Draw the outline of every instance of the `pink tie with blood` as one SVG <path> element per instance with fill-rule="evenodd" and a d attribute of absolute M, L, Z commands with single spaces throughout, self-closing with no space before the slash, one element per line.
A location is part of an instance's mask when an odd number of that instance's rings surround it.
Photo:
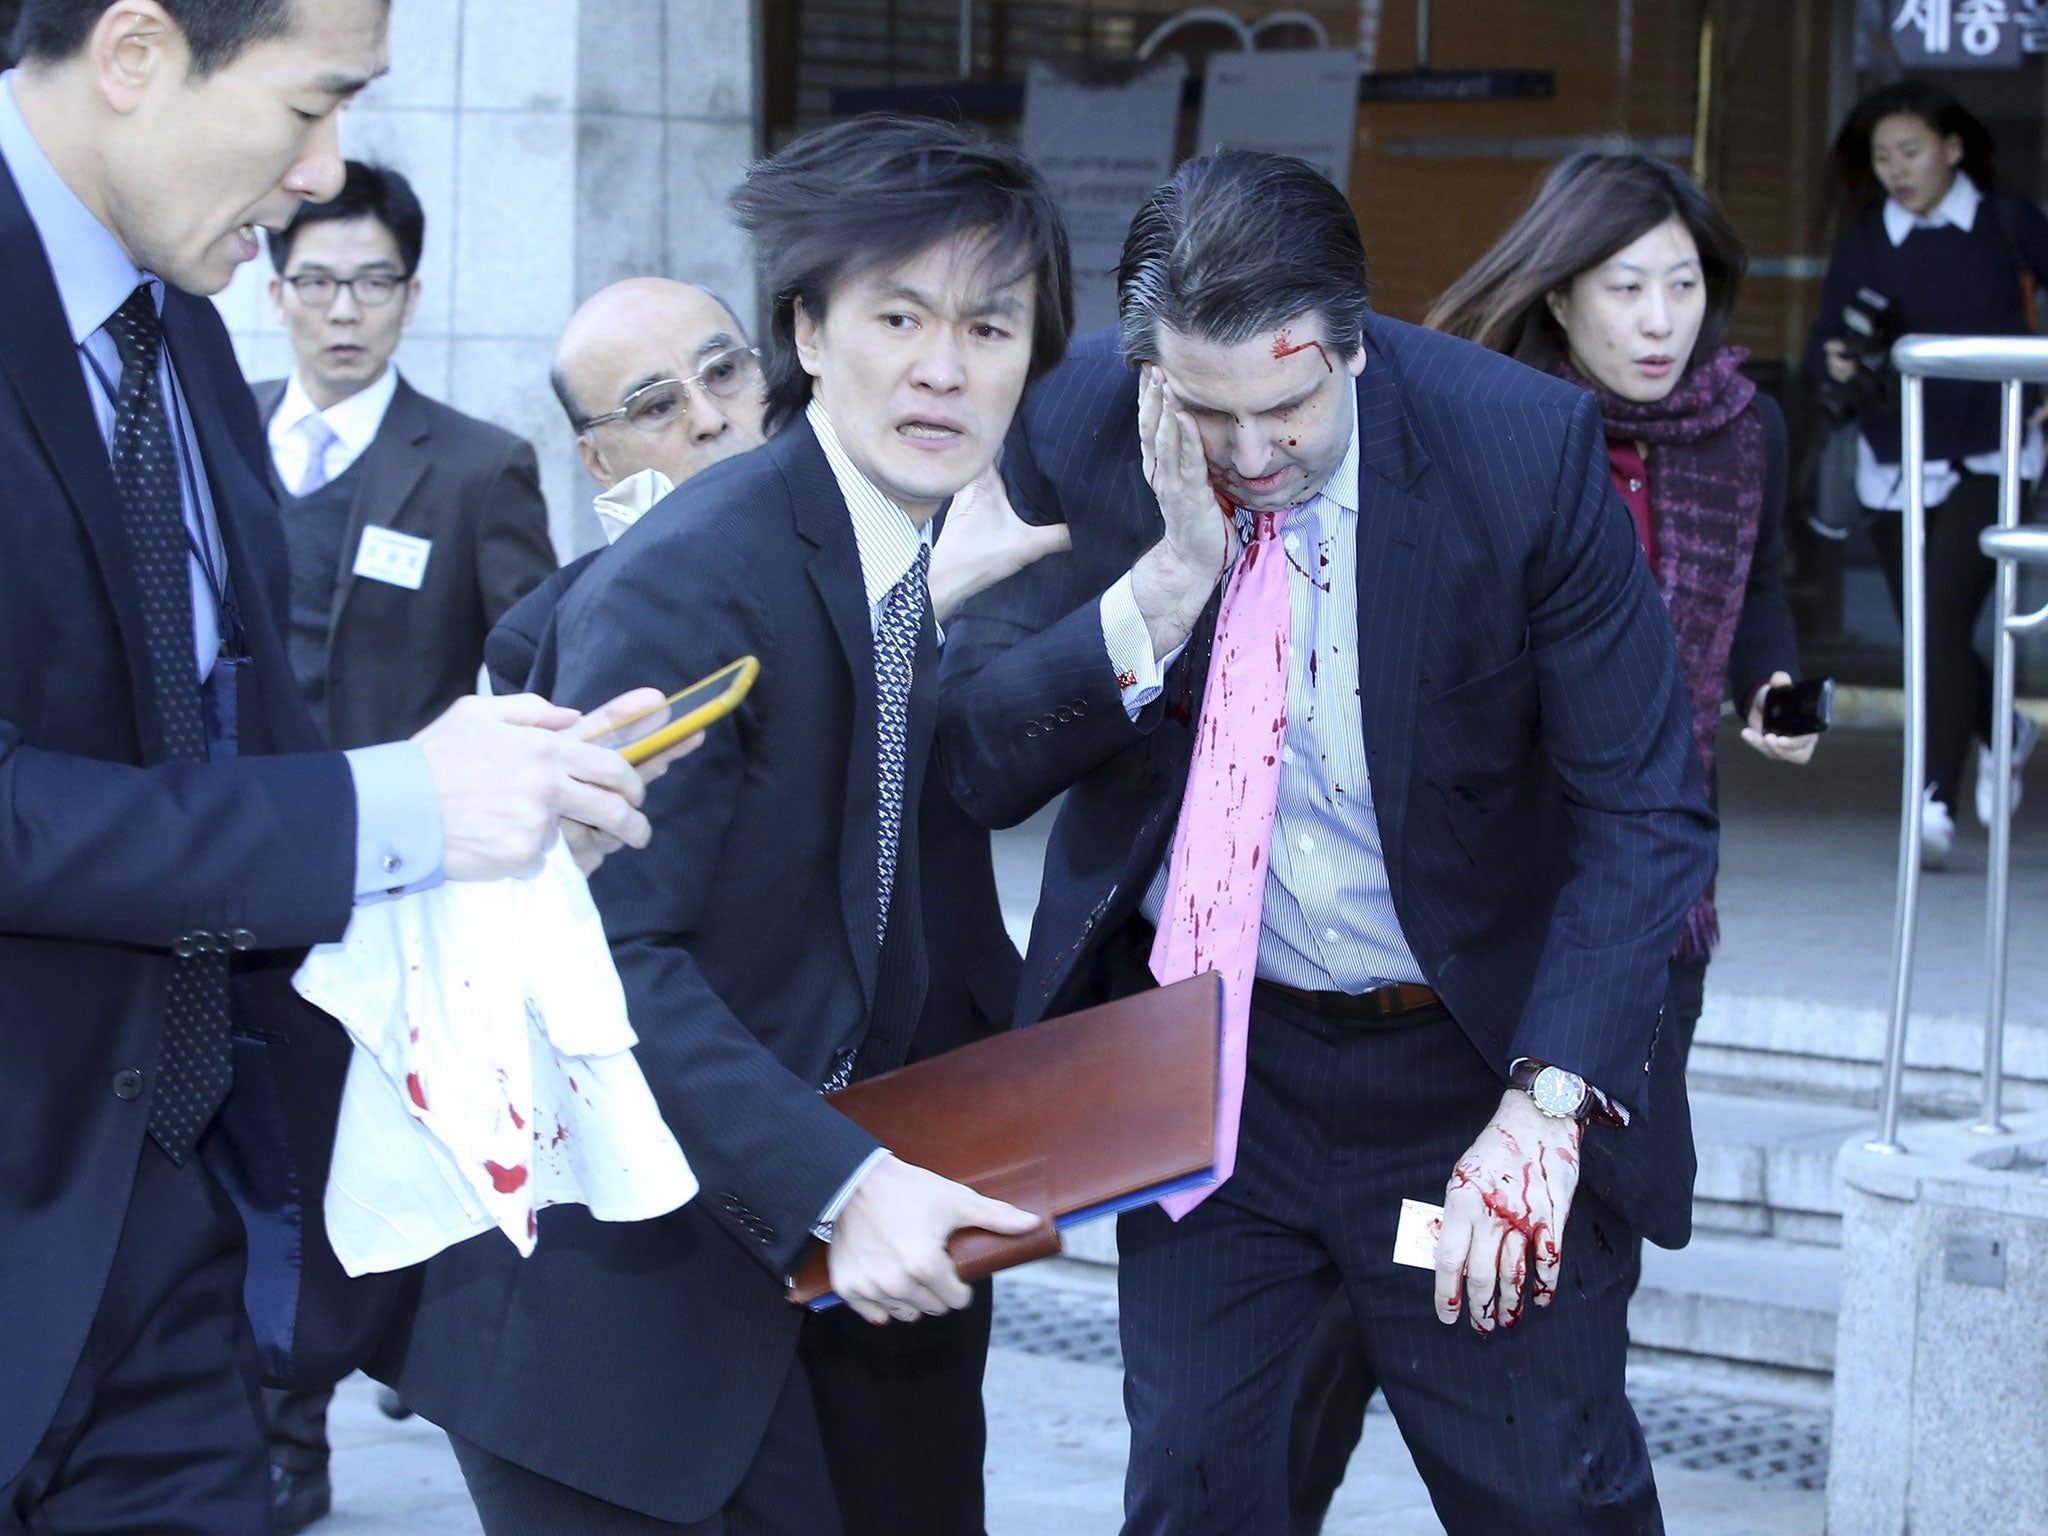
<path fill-rule="evenodd" d="M 1254 532 L 1226 584 L 1219 612 L 1193 758 L 1171 858 L 1167 890 L 1149 966 L 1162 985 L 1215 969 L 1223 979 L 1222 1028 L 1213 1183 L 1161 1199 L 1161 1208 L 1178 1221 L 1228 1179 L 1234 1168 L 1245 1076 L 1250 996 L 1256 968 L 1270 842 L 1277 804 L 1280 755 L 1285 733 L 1290 621 L 1287 563 L 1277 555 L 1277 535 L 1286 511 L 1257 513 Z"/>

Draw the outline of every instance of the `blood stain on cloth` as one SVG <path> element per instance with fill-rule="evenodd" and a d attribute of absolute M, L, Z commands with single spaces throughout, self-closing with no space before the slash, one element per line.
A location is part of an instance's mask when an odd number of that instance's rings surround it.
<path fill-rule="evenodd" d="M 494 1161 L 486 1160 L 483 1166 L 491 1176 L 495 1190 L 502 1194 L 515 1193 L 527 1183 L 528 1169 L 524 1163 L 508 1168 Z"/>
<path fill-rule="evenodd" d="M 406 1086 L 410 1097 L 419 1110 L 425 1111 L 429 1108 L 421 1079 L 417 1072 L 407 1073 Z"/>

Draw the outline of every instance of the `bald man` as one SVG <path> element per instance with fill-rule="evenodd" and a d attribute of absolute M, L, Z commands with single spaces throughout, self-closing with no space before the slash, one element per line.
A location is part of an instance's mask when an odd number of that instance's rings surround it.
<path fill-rule="evenodd" d="M 594 507 L 609 541 L 672 488 L 717 462 L 763 443 L 761 374 L 743 328 L 723 302 L 703 287 L 661 278 L 635 278 L 597 292 L 572 315 L 558 346 L 551 382 L 571 424 L 583 463 L 601 490 Z M 982 1390 L 990 1323 L 990 1289 L 983 1281 L 970 1308 L 907 1326 L 874 1329 L 844 1307 L 808 1317 L 800 1345 L 846 1536 L 983 1536 L 985 1429 Z M 928 781 L 919 823 L 930 982 L 908 1059 L 922 1059 L 1004 1028 L 1014 1006 L 1022 963 L 1003 926 L 986 831 L 968 819 L 936 777 Z M 993 472 L 954 500 L 944 512 L 928 578 L 934 610 L 942 624 L 966 597 L 1046 554 L 1068 547 L 1064 527 L 1034 528 L 1015 516 Z M 561 595 L 594 555 L 558 571 L 504 617 L 486 642 L 486 660 L 495 692 L 519 692 Z"/>
<path fill-rule="evenodd" d="M 763 386 L 757 359 L 738 320 L 719 298 L 699 285 L 648 276 L 620 281 L 593 295 L 573 314 L 559 342 L 551 382 L 576 434 L 577 449 L 590 475 L 605 489 L 652 468 L 677 485 L 711 464 L 762 443 Z"/>

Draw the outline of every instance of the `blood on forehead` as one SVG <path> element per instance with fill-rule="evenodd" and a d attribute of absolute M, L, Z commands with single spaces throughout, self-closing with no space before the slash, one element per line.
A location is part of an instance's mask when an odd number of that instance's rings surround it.
<path fill-rule="evenodd" d="M 1318 352 L 1328 372 L 1335 373 L 1334 363 L 1321 342 L 1313 339 L 1297 343 L 1292 341 L 1290 329 L 1283 326 L 1276 334 L 1272 343 L 1271 356 L 1277 361 L 1312 348 Z"/>

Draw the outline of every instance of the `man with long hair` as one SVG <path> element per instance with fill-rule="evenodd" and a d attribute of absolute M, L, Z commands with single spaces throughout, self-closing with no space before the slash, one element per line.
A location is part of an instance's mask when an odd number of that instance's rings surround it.
<path fill-rule="evenodd" d="M 760 682 L 649 804 L 656 839 L 639 878 L 592 883 L 640 1040 L 636 1057 L 704 1192 L 658 1221 L 614 1225 L 567 1207 L 543 1212 L 532 1258 L 489 1236 L 432 1261 L 397 1382 L 408 1404 L 447 1429 L 490 1536 L 568 1530 L 829 1536 L 841 1528 L 797 1344 L 804 1314 L 785 1300 L 785 1281 L 815 1242 L 829 1238 L 832 1286 L 866 1323 L 909 1323 L 971 1305 L 944 1245 L 961 1225 L 1020 1232 L 1031 1217 L 893 1157 L 819 1092 L 903 1062 L 929 990 L 920 814 L 937 716 L 937 638 L 927 585 L 930 527 L 941 506 L 989 470 L 1027 384 L 1063 355 L 1072 306 L 1064 230 L 1042 180 L 1012 151 L 938 123 L 865 118 L 811 135 L 754 169 L 733 199 L 773 306 L 765 358 L 767 445 L 705 468 L 633 524 L 567 591 L 542 642 L 534 676 L 571 699 L 597 695 L 614 672 L 653 670 L 681 685 L 746 653 L 760 657 Z"/>

